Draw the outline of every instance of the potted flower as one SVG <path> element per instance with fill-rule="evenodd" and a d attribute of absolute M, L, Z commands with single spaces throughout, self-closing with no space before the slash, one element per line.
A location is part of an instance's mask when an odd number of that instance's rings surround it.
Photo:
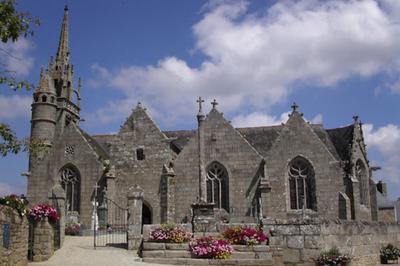
<path fill-rule="evenodd" d="M 81 225 L 79 223 L 72 221 L 67 223 L 66 222 L 65 229 L 65 234 L 68 235 L 76 236 L 80 234 L 80 229 Z"/>
<path fill-rule="evenodd" d="M 381 264 L 386 264 L 391 260 L 397 261 L 400 256 L 400 249 L 396 247 L 391 244 L 389 244 L 386 246 L 381 248 L 380 251 Z"/>
<path fill-rule="evenodd" d="M 211 236 L 199 237 L 201 238 L 193 239 L 189 244 L 189 248 L 193 256 L 198 258 L 219 259 L 228 259 L 233 251 L 232 247 L 226 240 L 222 239 L 215 239 Z"/>
<path fill-rule="evenodd" d="M 55 223 L 59 220 L 59 216 L 55 208 L 47 204 L 37 204 L 29 211 L 29 215 L 28 215 L 31 221 L 36 222 L 42 220 L 42 219 L 47 217 L 49 221 L 50 222 Z"/>
<path fill-rule="evenodd" d="M 258 228 L 258 229 L 253 228 L 244 226 L 237 226 L 233 227 L 230 227 L 226 229 L 226 230 L 222 232 L 222 237 L 227 240 L 230 244 L 241 245 L 248 245 L 248 246 L 261 244 L 267 241 L 267 237 L 264 233 L 262 229 Z"/>
<path fill-rule="evenodd" d="M 189 232 L 187 232 L 181 228 L 173 224 L 164 224 L 160 227 L 155 229 L 150 232 L 150 240 L 153 241 L 157 242 L 176 243 L 181 243 L 189 241 L 193 235 Z"/>
<path fill-rule="evenodd" d="M 317 265 L 324 265 L 322 266 L 329 265 L 340 265 L 344 266 L 349 264 L 351 260 L 350 256 L 345 254 L 341 254 L 337 248 L 333 248 L 328 251 L 324 252 L 323 251 L 317 259 L 316 258 Z"/>

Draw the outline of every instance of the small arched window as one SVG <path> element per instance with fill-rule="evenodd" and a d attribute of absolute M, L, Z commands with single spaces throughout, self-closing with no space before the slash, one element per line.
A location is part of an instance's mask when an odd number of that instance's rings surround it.
<path fill-rule="evenodd" d="M 80 198 L 80 177 L 77 170 L 71 167 L 65 167 L 61 172 L 61 184 L 65 192 L 66 198 L 66 211 L 71 212 L 78 212 L 79 214 Z"/>
<path fill-rule="evenodd" d="M 360 198 L 360 204 L 367 205 L 368 205 L 368 190 L 369 192 L 368 183 L 368 178 L 366 168 L 364 164 L 361 160 L 358 160 L 356 164 L 355 171 L 356 176 L 359 182 Z"/>
<path fill-rule="evenodd" d="M 47 97 L 48 96 L 44 95 L 42 97 L 42 102 L 47 102 Z"/>
<path fill-rule="evenodd" d="M 217 162 L 212 162 L 207 168 L 206 185 L 207 183 L 207 202 L 215 203 L 215 208 L 224 209 L 229 213 L 229 191 L 228 174 L 224 166 L 223 166 Z"/>
<path fill-rule="evenodd" d="M 35 95 L 34 98 L 34 102 L 38 102 L 39 99 L 37 95 Z"/>
<path fill-rule="evenodd" d="M 144 160 L 145 158 L 144 150 L 142 148 L 138 148 L 136 151 L 136 154 L 137 160 Z"/>
<path fill-rule="evenodd" d="M 296 157 L 298 158 L 293 159 L 289 165 L 289 176 L 290 198 L 290 205 L 291 209 L 303 209 L 303 207 L 307 209 L 317 210 L 316 193 L 316 188 L 314 171 L 310 163 L 305 159 L 301 157 Z"/>

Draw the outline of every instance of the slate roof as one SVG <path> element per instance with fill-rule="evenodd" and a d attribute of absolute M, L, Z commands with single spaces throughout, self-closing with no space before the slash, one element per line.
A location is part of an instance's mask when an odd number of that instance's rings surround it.
<path fill-rule="evenodd" d="M 78 127 L 77 127 L 81 133 L 88 143 L 96 153 L 102 161 L 104 160 L 108 160 L 109 158 L 108 152 L 100 145 L 98 141 L 96 141 L 93 137 L 88 134 L 82 129 Z"/>
<path fill-rule="evenodd" d="M 192 136 L 194 136 L 197 130 L 178 130 L 176 131 L 163 131 L 164 134 L 169 138 L 175 138 L 171 143 L 177 150 L 179 153 L 188 142 Z"/>
<path fill-rule="evenodd" d="M 338 160 L 340 160 L 341 159 L 338 153 L 337 148 L 334 144 L 328 132 L 323 127 L 321 124 L 312 124 L 311 127 L 316 134 L 325 145 L 332 155 Z"/>
<path fill-rule="evenodd" d="M 268 126 L 256 127 L 240 128 L 236 128 L 248 142 L 258 151 L 261 155 L 266 156 L 267 153 L 272 146 L 279 134 L 283 126 L 279 125 L 277 126 Z"/>
<path fill-rule="evenodd" d="M 350 125 L 348 126 L 339 128 L 329 129 L 325 131 L 329 134 L 329 135 L 332 142 L 335 147 L 338 154 L 342 160 L 349 160 L 350 158 L 350 154 L 349 150 L 353 140 L 354 126 L 355 125 Z"/>

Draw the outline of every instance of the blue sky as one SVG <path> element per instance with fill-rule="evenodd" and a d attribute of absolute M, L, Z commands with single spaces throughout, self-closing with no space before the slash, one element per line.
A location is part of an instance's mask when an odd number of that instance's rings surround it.
<path fill-rule="evenodd" d="M 42 25 L 35 28 L 35 36 L 4 47 L 14 52 L 18 59 L 1 58 L 15 71 L 18 77 L 27 79 L 37 84 L 40 69 L 56 52 L 64 5 L 68 3 L 70 10 L 70 23 L 69 27 L 71 56 L 75 71 L 75 81 L 80 76 L 83 82 L 82 127 L 92 134 L 116 132 L 139 100 L 163 130 L 195 128 L 196 98 L 200 95 L 210 101 L 216 98 L 227 119 L 237 126 L 250 126 L 276 124 L 286 120 L 292 102 L 296 101 L 307 119 L 316 123 L 323 123 L 326 128 L 345 126 L 351 123 L 353 114 L 359 115 L 363 123 L 371 164 L 382 166 L 382 170 L 375 173 L 375 180 L 384 179 L 389 185 L 389 192 L 392 199 L 400 197 L 400 78 L 400 1 L 279 1 L 157 1 L 153 0 L 121 1 L 92 0 L 82 1 L 27 0 L 19 1 L 18 8 L 40 18 Z M 11 125 L 20 137 L 28 137 L 30 129 L 30 105 L 32 92 L 14 92 L 2 87 L 0 94 L 0 120 Z M 26 178 L 19 175 L 28 169 L 27 154 L 0 158 L 0 193 L 25 193 Z"/>

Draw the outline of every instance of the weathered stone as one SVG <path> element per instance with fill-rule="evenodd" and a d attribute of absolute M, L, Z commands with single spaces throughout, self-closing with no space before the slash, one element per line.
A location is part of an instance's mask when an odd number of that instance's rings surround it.
<path fill-rule="evenodd" d="M 146 250 L 164 250 L 166 245 L 165 243 L 151 242 L 144 242 L 143 245 L 143 249 Z"/>
<path fill-rule="evenodd" d="M 288 236 L 286 237 L 287 241 L 287 247 L 290 248 L 296 249 L 300 249 L 304 248 L 304 236 Z"/>

